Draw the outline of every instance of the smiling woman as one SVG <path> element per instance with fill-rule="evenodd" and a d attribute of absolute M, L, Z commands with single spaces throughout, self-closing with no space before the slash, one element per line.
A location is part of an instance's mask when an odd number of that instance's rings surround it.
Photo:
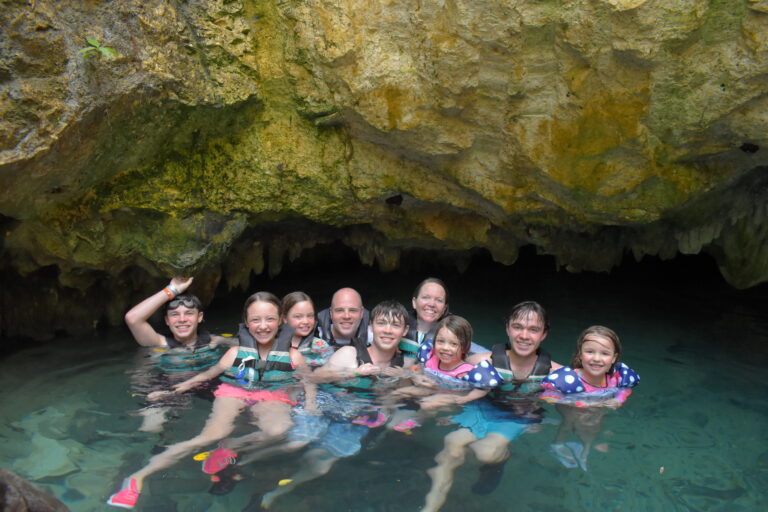
<path fill-rule="evenodd" d="M 448 295 L 447 288 L 441 279 L 430 277 L 420 283 L 415 290 L 412 299 L 414 314 L 410 322 L 412 324 L 407 337 L 420 344 L 426 339 L 434 338 L 434 329 L 438 321 L 444 317 L 448 311 Z"/>

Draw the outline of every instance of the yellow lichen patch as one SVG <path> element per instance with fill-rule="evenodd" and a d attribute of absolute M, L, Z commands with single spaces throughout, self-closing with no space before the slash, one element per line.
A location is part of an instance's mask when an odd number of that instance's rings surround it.
<path fill-rule="evenodd" d="M 547 169 L 548 175 L 560 184 L 599 193 L 599 190 L 609 183 L 608 190 L 616 191 L 622 188 L 617 170 L 630 168 L 631 172 L 626 181 L 627 187 L 642 180 L 652 169 L 647 167 L 633 169 L 619 161 L 612 163 L 611 151 L 632 145 L 631 140 L 641 135 L 641 122 L 648 104 L 638 96 L 617 94 L 606 91 L 599 91 L 603 98 L 601 102 L 596 99 L 587 102 L 578 116 L 567 120 L 553 119 L 550 124 L 551 149 L 553 154 L 552 166 Z"/>
<path fill-rule="evenodd" d="M 464 248 L 471 247 L 476 243 L 478 244 L 487 242 L 487 236 L 492 224 L 486 219 L 474 214 L 459 214 L 443 210 L 434 212 L 425 212 L 421 219 L 425 228 L 434 238 L 446 242 L 451 246 Z"/>
<path fill-rule="evenodd" d="M 618 11 L 623 11 L 633 9 L 641 6 L 647 2 L 647 0 L 605 0 L 610 4 Z"/>

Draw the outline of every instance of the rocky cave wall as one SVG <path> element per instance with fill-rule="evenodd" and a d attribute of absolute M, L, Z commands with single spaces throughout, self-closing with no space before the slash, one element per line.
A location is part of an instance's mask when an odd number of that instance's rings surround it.
<path fill-rule="evenodd" d="M 119 323 L 126 309 L 171 274 L 195 274 L 196 292 L 209 300 L 222 279 L 230 288 L 247 286 L 252 273 L 275 272 L 307 248 L 339 240 L 385 271 L 397 268 L 401 252 L 416 247 L 462 254 L 483 247 L 499 262 L 513 264 L 521 246 L 532 245 L 570 271 L 612 269 L 628 252 L 636 257 L 711 253 L 728 282 L 742 289 L 768 280 L 768 12 L 766 0 L 286 0 L 271 2 L 251 0 L 32 0 L 5 2 L 0 17 L 0 199 L 2 302 L 0 334 L 45 337 L 60 329 L 87 329 L 99 322 Z M 81 55 L 87 36 L 117 51 L 118 57 Z M 43 326 L 38 318 L 41 307 L 51 313 Z"/>

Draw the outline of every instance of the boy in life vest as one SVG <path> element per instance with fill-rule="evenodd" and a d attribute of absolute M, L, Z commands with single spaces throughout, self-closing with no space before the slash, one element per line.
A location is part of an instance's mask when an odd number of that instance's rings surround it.
<path fill-rule="evenodd" d="M 222 347 L 237 344 L 232 338 L 212 335 L 200 327 L 203 318 L 202 303 L 196 296 L 185 292 L 192 285 L 193 278 L 174 277 L 167 286 L 130 309 L 125 316 L 126 323 L 137 343 L 142 346 L 151 348 L 153 357 L 150 365 L 140 365 L 133 373 L 134 390 L 139 394 L 143 395 L 185 380 L 194 373 L 206 369 L 216 363 L 222 355 Z M 189 395 L 181 395 L 145 406 L 139 413 L 143 418 L 139 431 L 150 432 L 160 432 L 169 410 L 186 406 L 191 399 Z M 157 332 L 149 322 L 149 318 L 164 306 L 164 321 L 170 333 L 166 335 Z"/>
<path fill-rule="evenodd" d="M 354 338 L 351 344 L 338 349 L 324 366 L 314 371 L 311 378 L 314 382 L 335 382 L 355 394 L 344 393 L 312 405 L 306 406 L 319 411 L 320 416 L 308 416 L 302 419 L 294 417 L 297 427 L 288 434 L 289 440 L 301 440 L 308 443 L 299 471 L 285 479 L 286 483 L 263 495 L 260 501 L 261 508 L 268 509 L 276 499 L 303 483 L 317 478 L 328 473 L 339 458 L 352 456 L 360 451 L 362 439 L 370 429 L 381 426 L 385 420 L 372 419 L 384 416 L 376 408 L 372 414 L 355 418 L 362 411 L 359 405 L 354 406 L 348 403 L 351 397 L 358 396 L 353 402 L 359 404 L 361 397 L 369 393 L 378 394 L 382 387 L 391 388 L 397 378 L 405 375 L 404 365 L 414 365 L 415 359 L 404 360 L 398 348 L 401 340 L 408 330 L 408 313 L 403 305 L 395 301 L 385 301 L 375 306 L 371 313 L 372 343 L 367 347 L 364 339 Z M 325 428 L 302 428 L 308 420 L 322 424 Z M 320 391 L 319 398 L 331 393 Z M 309 436 L 310 431 L 315 435 Z"/>

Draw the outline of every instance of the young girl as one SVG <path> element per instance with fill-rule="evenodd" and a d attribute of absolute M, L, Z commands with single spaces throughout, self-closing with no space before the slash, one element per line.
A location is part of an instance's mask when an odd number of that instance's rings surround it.
<path fill-rule="evenodd" d="M 315 368 L 324 365 L 333 353 L 333 349 L 327 341 L 314 336 L 316 321 L 315 310 L 313 302 L 307 294 L 301 291 L 297 291 L 287 294 L 282 300 L 282 309 L 284 313 L 284 322 L 294 328 L 294 333 L 291 343 L 292 348 L 297 349 L 311 368 Z"/>
<path fill-rule="evenodd" d="M 251 412 L 263 438 L 273 439 L 282 437 L 292 425 L 291 416 L 291 406 L 295 403 L 292 394 L 293 369 L 304 366 L 304 359 L 298 351 L 290 347 L 290 338 L 284 334 L 278 340 L 278 331 L 281 321 L 281 303 L 272 293 L 258 292 L 247 299 L 244 309 L 244 322 L 239 331 L 240 345 L 229 349 L 215 366 L 175 386 L 173 391 L 158 392 L 148 395 L 149 400 L 170 394 L 181 393 L 222 374 L 222 384 L 215 390 L 212 411 L 201 433 L 192 439 L 169 446 L 165 451 L 151 458 L 148 465 L 126 478 L 122 489 L 110 497 L 107 504 L 124 508 L 133 508 L 140 494 L 144 479 L 155 472 L 169 467 L 182 458 L 196 450 L 226 437 L 234 428 L 234 420 L 246 407 Z M 220 447 L 204 462 L 210 467 L 214 467 L 235 454 Z M 292 334 L 290 327 L 285 333 Z"/>
<path fill-rule="evenodd" d="M 402 396 L 422 396 L 421 409 L 426 410 L 448 405 L 462 405 L 486 395 L 490 386 L 487 381 L 494 379 L 501 380 L 493 368 L 488 365 L 484 368 L 476 367 L 464 361 L 470 349 L 473 332 L 471 326 L 467 320 L 454 314 L 441 320 L 436 326 L 434 341 L 429 340 L 419 349 L 418 358 L 423 366 L 423 373 L 411 377 L 414 385 L 399 389 L 395 393 Z M 396 422 L 394 429 L 400 431 L 408 431 L 420 425 L 417 420 L 422 414 L 407 420 Z M 492 374 L 486 374 L 476 380 L 475 376 L 480 376 L 481 370 Z"/>
<path fill-rule="evenodd" d="M 471 326 L 464 318 L 457 316 L 448 316 L 437 324 L 434 340 L 428 340 L 419 351 L 418 358 L 423 365 L 425 373 L 433 378 L 437 382 L 441 381 L 450 386 L 454 384 L 453 379 L 462 379 L 473 369 L 473 365 L 464 361 L 469 351 L 473 332 Z"/>
<path fill-rule="evenodd" d="M 603 326 L 592 326 L 583 331 L 579 337 L 570 367 L 563 367 L 549 374 L 542 385 L 546 390 L 540 397 L 545 400 L 556 403 L 556 407 L 563 417 L 555 442 L 551 446 L 552 454 L 565 466 L 569 468 L 580 467 L 587 471 L 587 457 L 593 442 L 600 430 L 605 410 L 594 407 L 608 407 L 615 408 L 623 404 L 631 393 L 631 389 L 639 383 L 639 375 L 619 360 L 621 355 L 621 343 L 617 334 L 612 330 Z M 581 440 L 583 444 L 574 442 L 565 442 L 567 435 L 572 430 Z"/>

